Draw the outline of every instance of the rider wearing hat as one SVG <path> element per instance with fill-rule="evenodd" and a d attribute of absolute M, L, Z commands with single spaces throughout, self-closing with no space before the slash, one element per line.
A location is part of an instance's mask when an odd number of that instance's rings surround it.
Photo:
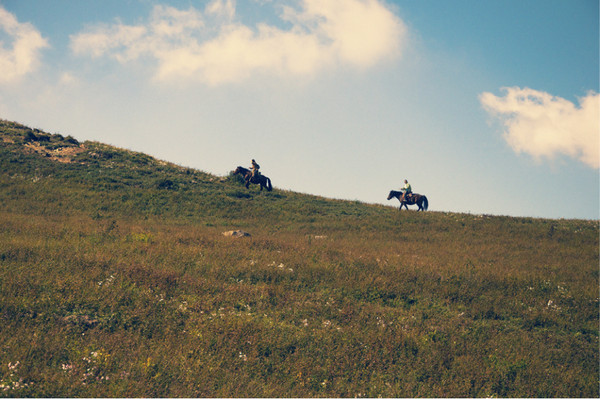
<path fill-rule="evenodd" d="M 260 174 L 259 171 L 260 167 L 253 158 L 251 162 L 251 163 L 252 177 L 258 176 Z"/>

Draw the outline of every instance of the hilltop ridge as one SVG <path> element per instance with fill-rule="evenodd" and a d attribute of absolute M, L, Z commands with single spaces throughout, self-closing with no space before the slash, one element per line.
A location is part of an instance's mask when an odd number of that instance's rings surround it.
<path fill-rule="evenodd" d="M 217 176 L 195 169 L 181 166 L 135 151 L 120 148 L 94 141 L 80 142 L 71 136 L 65 137 L 58 133 L 53 134 L 15 122 L 0 119 L 0 141 L 3 152 L 2 162 L 5 174 L 13 173 L 17 175 L 22 172 L 18 165 L 27 165 L 26 171 L 31 174 L 33 166 L 39 175 L 60 176 L 82 183 L 94 184 L 105 189 L 112 188 L 163 189 L 172 192 L 185 192 L 194 191 L 198 194 L 220 197 L 227 205 L 231 205 L 230 199 L 253 198 L 269 199 L 271 204 L 275 203 L 279 200 L 285 200 L 289 212 L 294 211 L 301 217 L 306 214 L 306 208 L 298 202 L 314 202 L 323 206 L 320 213 L 327 209 L 346 208 L 342 213 L 353 212 L 358 213 L 389 212 L 399 206 L 395 200 L 388 205 L 368 204 L 357 201 L 332 199 L 319 196 L 278 189 L 273 193 L 259 193 L 253 185 L 248 191 L 241 186 L 242 180 L 240 176 Z M 511 218 L 507 216 L 479 215 L 464 214 L 449 212 L 436 212 L 450 217 L 483 218 Z M 280 213 L 276 207 L 271 207 L 270 212 Z M 530 218 L 524 217 L 512 217 L 516 220 L 524 220 Z M 253 208 L 252 212 L 260 212 L 260 209 Z M 152 212 L 159 212 L 156 208 Z"/>

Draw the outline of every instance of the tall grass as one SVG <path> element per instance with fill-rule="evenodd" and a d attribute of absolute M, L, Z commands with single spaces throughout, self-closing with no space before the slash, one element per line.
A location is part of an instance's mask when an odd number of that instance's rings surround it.
<path fill-rule="evenodd" d="M 193 396 L 246 397 L 335 396 L 342 397 L 457 396 L 595 397 L 599 395 L 598 320 L 598 221 L 552 220 L 441 213 L 400 212 L 390 207 L 333 200 L 278 190 L 268 193 L 245 189 L 232 177 L 219 178 L 152 159 L 144 155 L 87 141 L 71 163 L 62 163 L 42 153 L 23 152 L 27 128 L 4 121 L 4 140 L 0 151 L 0 396 Z M 81 148 L 79 144 L 52 135 L 40 144 Z M 224 237 L 221 232 L 241 227 L 253 236 L 239 239 Z"/>

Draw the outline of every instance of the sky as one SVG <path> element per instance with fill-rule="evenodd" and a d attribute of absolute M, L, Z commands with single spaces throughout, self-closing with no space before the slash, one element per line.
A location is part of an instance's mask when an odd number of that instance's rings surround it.
<path fill-rule="evenodd" d="M 0 117 L 52 133 L 106 143 L 221 176 L 255 159 L 276 188 L 327 197 L 398 206 L 397 200 L 387 201 L 388 191 L 400 189 L 407 178 L 415 192 L 426 195 L 432 211 L 552 218 L 600 219 L 599 5 L 597 0 L 279 0 L 0 0 Z"/>

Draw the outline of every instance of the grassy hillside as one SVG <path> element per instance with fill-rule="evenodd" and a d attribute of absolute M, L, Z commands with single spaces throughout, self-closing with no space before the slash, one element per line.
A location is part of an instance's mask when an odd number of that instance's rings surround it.
<path fill-rule="evenodd" d="M 259 193 L 256 185 L 247 191 L 235 177 L 218 177 L 99 143 L 52 135 L 7 121 L 0 121 L 0 396 L 118 396 L 353 397 L 444 396 L 595 397 L 599 396 L 599 236 L 598 221 L 552 220 L 409 211 L 398 212 L 397 208 L 328 199 L 279 190 Z M 249 232 L 251 237 L 225 237 L 222 232 L 239 229 Z"/>

